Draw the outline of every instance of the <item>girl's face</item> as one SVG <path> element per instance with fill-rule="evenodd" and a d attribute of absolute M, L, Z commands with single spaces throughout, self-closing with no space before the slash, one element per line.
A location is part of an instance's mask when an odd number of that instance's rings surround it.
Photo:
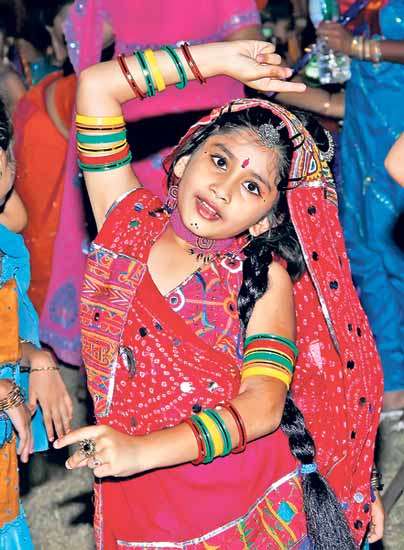
<path fill-rule="evenodd" d="M 278 162 L 277 153 L 262 145 L 250 130 L 245 129 L 211 136 L 190 156 L 180 158 L 175 167 L 174 172 L 180 179 L 178 197 L 178 207 L 183 222 L 188 229 L 198 236 L 214 239 L 230 238 L 249 230 L 254 237 L 270 229 L 267 215 L 277 199 L 279 194 L 276 187 L 278 180 Z"/>

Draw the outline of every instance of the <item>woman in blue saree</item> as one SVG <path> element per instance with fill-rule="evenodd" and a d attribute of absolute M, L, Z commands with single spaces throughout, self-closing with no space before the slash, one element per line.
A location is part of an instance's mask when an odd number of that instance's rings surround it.
<path fill-rule="evenodd" d="M 385 380 L 384 409 L 404 408 L 404 265 L 403 256 L 393 239 L 393 229 L 400 213 L 404 208 L 404 189 L 397 185 L 384 168 L 384 162 L 389 150 L 404 130 L 404 2 L 400 0 L 390 0 L 386 2 L 371 2 L 367 14 L 378 18 L 378 30 L 368 24 L 361 35 L 354 36 L 336 23 L 322 24 L 318 32 L 327 39 L 330 46 L 352 56 L 351 78 L 346 87 L 345 119 L 341 139 L 341 157 L 343 182 L 340 212 L 349 254 L 353 276 L 376 339 L 383 365 Z M 357 331 L 357 327 L 347 326 L 347 331 Z M 376 13 L 374 7 L 380 7 Z"/>

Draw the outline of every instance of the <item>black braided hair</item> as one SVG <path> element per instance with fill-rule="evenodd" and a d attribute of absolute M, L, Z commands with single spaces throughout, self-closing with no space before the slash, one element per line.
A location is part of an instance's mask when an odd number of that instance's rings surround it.
<path fill-rule="evenodd" d="M 286 261 L 288 272 L 294 282 L 305 272 L 305 264 L 300 246 L 290 216 L 286 198 L 286 190 L 288 183 L 288 173 L 293 151 L 286 128 L 282 127 L 281 122 L 271 111 L 261 108 L 253 108 L 237 112 L 226 112 L 213 122 L 198 129 L 177 153 L 168 171 L 168 180 L 169 186 L 174 180 L 174 165 L 182 156 L 189 155 L 196 151 L 208 137 L 214 134 L 247 129 L 253 131 L 262 124 L 269 123 L 278 128 L 281 139 L 280 154 L 284 156 L 283 169 L 279 175 L 279 198 L 268 215 L 271 229 L 267 232 L 252 240 L 244 250 L 246 258 L 243 264 L 243 280 L 238 297 L 238 309 L 242 327 L 245 332 L 257 300 L 266 292 L 268 285 L 268 268 L 274 257 L 280 258 Z M 302 476 L 302 483 L 308 534 L 316 550 L 355 550 L 356 546 L 352 538 L 346 519 L 335 495 L 318 471 Z M 289 394 L 286 400 L 280 427 L 287 436 L 292 454 L 302 465 L 314 463 L 316 453 L 314 441 L 306 427 L 302 413 L 294 403 Z"/>

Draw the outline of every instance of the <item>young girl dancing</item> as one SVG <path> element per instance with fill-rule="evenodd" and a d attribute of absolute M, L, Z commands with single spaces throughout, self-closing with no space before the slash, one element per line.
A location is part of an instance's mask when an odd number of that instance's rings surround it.
<path fill-rule="evenodd" d="M 143 51 L 83 71 L 78 89 L 77 146 L 99 232 L 90 252 L 81 303 L 83 353 L 98 426 L 87 426 L 56 441 L 56 448 L 80 442 L 80 447 L 67 462 L 67 468 L 90 466 L 97 477 L 95 531 L 98 548 L 107 550 L 136 548 L 249 549 L 288 548 L 357 549 L 369 524 L 371 507 L 370 475 L 382 390 L 380 365 L 368 325 L 353 288 L 336 210 L 336 196 L 332 176 L 326 162 L 331 153 L 325 134 L 322 152 L 298 118 L 281 107 L 263 100 L 238 100 L 215 111 L 190 129 L 166 162 L 168 195 L 164 204 L 142 187 L 129 167 L 131 154 L 127 145 L 121 105 L 135 94 L 140 100 L 174 84 L 183 88 L 189 79 L 204 79 L 223 73 L 261 91 L 302 91 L 304 87 L 279 80 L 289 75 L 270 45 L 255 40 Z M 294 400 L 305 413 L 306 423 Z"/>

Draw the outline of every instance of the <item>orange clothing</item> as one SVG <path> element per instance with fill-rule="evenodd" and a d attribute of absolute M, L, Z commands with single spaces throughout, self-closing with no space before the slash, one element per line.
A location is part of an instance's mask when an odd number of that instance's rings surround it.
<path fill-rule="evenodd" d="M 15 435 L 11 440 L 5 443 L 0 449 L 0 470 L 1 474 L 0 491 L 0 529 L 6 524 L 15 520 L 19 513 L 19 493 L 18 470 L 16 447 L 16 439 Z"/>
<path fill-rule="evenodd" d="M 31 88 L 19 102 L 14 115 L 14 125 L 16 138 L 15 151 L 17 169 L 16 178 L 16 190 L 20 195 L 28 211 L 28 225 L 23 233 L 31 258 L 31 283 L 29 295 L 38 313 L 40 313 L 44 303 L 50 278 L 54 243 L 59 221 L 63 190 L 64 166 L 68 143 L 47 112 L 46 103 L 46 90 L 51 83 L 56 82 L 53 96 L 57 114 L 65 127 L 70 128 L 77 81 L 75 74 L 64 78 L 60 73 L 53 73 Z"/>

